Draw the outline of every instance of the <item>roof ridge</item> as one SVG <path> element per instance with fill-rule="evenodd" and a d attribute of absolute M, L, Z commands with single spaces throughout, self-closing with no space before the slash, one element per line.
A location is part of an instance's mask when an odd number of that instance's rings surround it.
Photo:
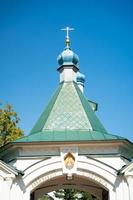
<path fill-rule="evenodd" d="M 99 128 L 101 133 L 102 132 L 108 133 L 98 118 L 95 113 L 92 109 L 88 102 L 88 101 L 81 91 L 77 84 L 74 82 L 74 85 L 77 91 L 77 95 L 78 94 L 81 101 L 84 109 L 89 120 L 91 124 L 93 130 L 98 131 Z"/>
<path fill-rule="evenodd" d="M 63 83 L 60 83 L 54 94 L 49 102 L 46 107 L 45 110 L 44 110 L 39 118 L 30 132 L 30 134 L 33 134 L 37 132 L 41 131 L 42 127 L 43 129 L 44 123 L 46 123 L 48 114 L 50 112 L 51 112 L 52 109 L 55 103 L 57 97 L 63 85 Z M 43 125 L 42 122 L 42 118 L 43 120 Z"/>

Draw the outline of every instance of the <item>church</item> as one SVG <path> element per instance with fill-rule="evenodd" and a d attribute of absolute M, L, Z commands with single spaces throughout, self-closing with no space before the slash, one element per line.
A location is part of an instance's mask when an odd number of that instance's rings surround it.
<path fill-rule="evenodd" d="M 69 32 L 72 28 L 65 27 L 66 33 L 65 48 L 57 58 L 58 64 L 58 69 L 60 80 L 53 96 L 32 129 L 29 135 L 7 144 L 0 149 L 0 191 L 1 199 L 6 200 L 37 200 L 45 194 L 61 188 L 73 188 L 88 192 L 96 197 L 97 200 L 133 200 L 133 143 L 126 138 L 108 133 L 96 115 L 98 107 L 97 103 L 87 99 L 84 95 L 84 88 L 85 76 L 79 72 L 79 59 L 70 46 Z"/>

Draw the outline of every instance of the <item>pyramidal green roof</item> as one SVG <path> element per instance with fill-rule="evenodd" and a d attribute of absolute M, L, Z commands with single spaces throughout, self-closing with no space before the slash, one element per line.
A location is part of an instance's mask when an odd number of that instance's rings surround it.
<path fill-rule="evenodd" d="M 58 87 L 54 95 L 46 108 L 38 120 L 28 136 L 16 140 L 16 142 L 22 142 L 45 141 L 72 141 L 93 140 L 107 140 L 122 139 L 122 137 L 117 136 L 109 134 L 107 132 L 97 117 L 95 113 L 92 109 L 87 100 L 79 88 L 76 82 L 62 82 Z"/>
<path fill-rule="evenodd" d="M 33 133 L 49 130 L 59 131 L 68 130 L 87 130 L 85 131 L 93 130 L 102 132 L 106 132 L 106 131 L 92 110 L 88 102 L 88 100 L 86 100 L 84 96 L 75 82 L 65 82 L 61 84 L 60 85 L 57 91 L 48 106 L 42 114 L 41 116 L 33 128 L 30 134 L 35 134 Z"/>

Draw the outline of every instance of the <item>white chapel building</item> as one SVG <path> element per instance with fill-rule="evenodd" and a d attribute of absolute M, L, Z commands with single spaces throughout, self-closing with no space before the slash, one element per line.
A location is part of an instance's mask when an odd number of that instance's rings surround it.
<path fill-rule="evenodd" d="M 26 136 L 4 146 L 0 149 L 0 200 L 36 200 L 44 194 L 62 188 L 73 188 L 88 192 L 93 195 L 99 200 L 133 200 L 133 143 L 127 139 L 119 136 L 108 133 L 108 132 L 96 116 L 97 104 L 87 99 L 84 95 L 84 88 L 85 76 L 79 72 L 79 58 L 72 50 L 70 47 L 69 30 L 71 29 L 67 26 L 66 46 L 62 53 L 58 57 L 58 70 L 60 77 L 60 81 L 56 91 L 29 134 Z"/>

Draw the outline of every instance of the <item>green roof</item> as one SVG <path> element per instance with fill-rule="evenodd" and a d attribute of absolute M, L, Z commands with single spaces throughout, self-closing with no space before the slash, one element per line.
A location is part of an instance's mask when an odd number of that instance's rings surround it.
<path fill-rule="evenodd" d="M 107 133 L 107 132 L 97 117 L 95 113 L 92 109 L 88 101 L 83 94 L 79 88 L 76 82 L 62 82 L 58 87 L 54 95 L 46 108 L 38 120 L 28 136 L 16 140 L 16 142 L 21 142 L 44 141 L 68 141 L 99 140 L 122 139 L 122 137 L 112 135 Z"/>
<path fill-rule="evenodd" d="M 69 142 L 76 141 L 74 142 L 83 141 L 88 141 L 111 140 L 118 140 L 125 139 L 119 136 L 114 135 L 101 132 L 95 131 L 81 131 L 83 130 L 76 131 L 66 130 L 64 131 L 46 131 L 40 132 L 30 135 L 26 137 L 21 138 L 15 141 L 16 142 L 39 142 L 37 141 L 44 142 Z"/>

